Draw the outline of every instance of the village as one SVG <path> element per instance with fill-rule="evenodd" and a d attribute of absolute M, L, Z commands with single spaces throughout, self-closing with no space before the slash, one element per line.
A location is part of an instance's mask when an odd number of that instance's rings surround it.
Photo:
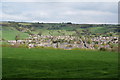
<path fill-rule="evenodd" d="M 118 37 L 112 37 L 114 36 L 108 37 L 101 37 L 103 36 L 95 37 L 87 37 L 81 36 L 83 37 L 73 36 L 58 36 L 42 35 L 28 35 L 30 36 L 26 39 L 22 40 L 8 40 L 7 42 L 11 45 L 19 44 L 20 45 L 24 44 L 27 45 L 28 48 L 43 47 L 51 47 L 55 48 L 68 49 L 80 48 L 85 49 L 99 49 L 101 48 L 110 49 L 114 47 L 114 45 L 117 45 L 118 43 Z"/>

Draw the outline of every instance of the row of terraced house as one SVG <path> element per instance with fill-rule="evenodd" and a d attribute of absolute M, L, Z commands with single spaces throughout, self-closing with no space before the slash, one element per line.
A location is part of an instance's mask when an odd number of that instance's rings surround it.
<path fill-rule="evenodd" d="M 24 40 L 16 40 L 18 41 L 14 40 L 8 40 L 8 43 L 10 43 L 10 45 L 20 44 L 24 44 L 28 46 L 29 48 L 40 47 L 40 46 L 47 47 L 59 48 L 68 49 L 78 48 L 91 49 L 100 49 L 102 47 L 109 49 L 112 48 L 112 45 L 117 45 L 118 43 L 118 37 L 100 37 L 102 36 L 96 37 L 91 37 L 87 38 L 89 37 L 86 37 L 82 36 L 84 37 L 72 36 L 51 36 L 47 35 L 49 36 L 41 35 L 42 36 L 36 35 L 29 35 L 29 38 L 28 38 Z"/>

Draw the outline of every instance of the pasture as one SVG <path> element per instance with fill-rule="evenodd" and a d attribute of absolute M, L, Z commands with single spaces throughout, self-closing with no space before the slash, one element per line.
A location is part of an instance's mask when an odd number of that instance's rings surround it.
<path fill-rule="evenodd" d="M 41 48 L 39 49 L 35 48 L 31 49 L 23 48 L 19 48 L 3 47 L 2 49 L 3 69 L 3 78 L 117 78 L 118 74 L 118 54 L 114 52 L 99 51 L 87 50 L 65 50 L 57 49 Z"/>
<path fill-rule="evenodd" d="M 24 39 L 28 37 L 29 35 L 26 33 L 21 32 L 17 30 L 13 27 L 3 27 L 1 31 L 0 29 L 0 31 L 2 34 L 2 38 L 4 38 L 6 40 L 15 40 L 15 36 L 18 35 L 20 35 L 21 38 Z"/>

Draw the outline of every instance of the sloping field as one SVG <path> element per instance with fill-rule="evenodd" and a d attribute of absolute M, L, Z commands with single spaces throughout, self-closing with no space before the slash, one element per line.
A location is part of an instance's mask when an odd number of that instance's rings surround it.
<path fill-rule="evenodd" d="M 20 35 L 20 38 L 24 38 L 23 39 L 28 37 L 28 34 L 26 33 L 21 32 L 12 27 L 3 27 L 2 30 L 2 38 L 6 40 L 15 40 L 15 36 L 18 35 Z"/>
<path fill-rule="evenodd" d="M 113 32 L 118 28 L 114 27 L 116 28 L 104 27 L 92 27 L 88 29 L 91 31 L 89 32 L 96 33 L 102 33 L 109 32 Z"/>
<path fill-rule="evenodd" d="M 47 49 L 43 48 L 37 49 L 17 48 L 3 47 L 3 78 L 116 78 L 118 74 L 118 54 L 114 52 L 103 52 L 99 51 L 83 50 L 69 50 L 51 49 Z"/>

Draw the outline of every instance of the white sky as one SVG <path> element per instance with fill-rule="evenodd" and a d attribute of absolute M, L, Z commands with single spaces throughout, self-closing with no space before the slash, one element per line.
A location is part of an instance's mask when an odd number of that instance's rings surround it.
<path fill-rule="evenodd" d="M 1 2 L 2 6 L 0 7 L 2 10 L 1 14 L 0 12 L 0 17 L 2 20 L 3 21 L 13 20 L 16 21 L 28 21 L 33 22 L 37 21 L 42 22 L 65 22 L 82 23 L 112 23 L 110 24 L 119 22 L 118 21 L 118 0 L 100 0 L 103 1 L 97 0 L 89 0 L 89 3 L 88 0 L 84 0 L 84 2 L 82 2 L 82 0 L 78 2 L 78 0 L 74 0 L 72 3 L 73 0 L 70 0 L 72 2 L 66 2 L 68 1 L 64 2 L 65 0 L 62 2 L 56 2 L 60 0 L 50 0 L 51 2 L 44 2 L 47 1 L 49 0 L 43 0 L 45 1 L 43 2 L 39 2 L 42 0 L 9 0 L 5 0 Z M 98 2 L 96 1 L 100 1 Z M 18 2 L 15 2 L 16 1 Z M 86 1 L 88 2 L 85 2 Z M 90 2 L 91 1 L 93 2 Z"/>
<path fill-rule="evenodd" d="M 119 2 L 119 0 L 0 0 L 3 2 Z"/>

